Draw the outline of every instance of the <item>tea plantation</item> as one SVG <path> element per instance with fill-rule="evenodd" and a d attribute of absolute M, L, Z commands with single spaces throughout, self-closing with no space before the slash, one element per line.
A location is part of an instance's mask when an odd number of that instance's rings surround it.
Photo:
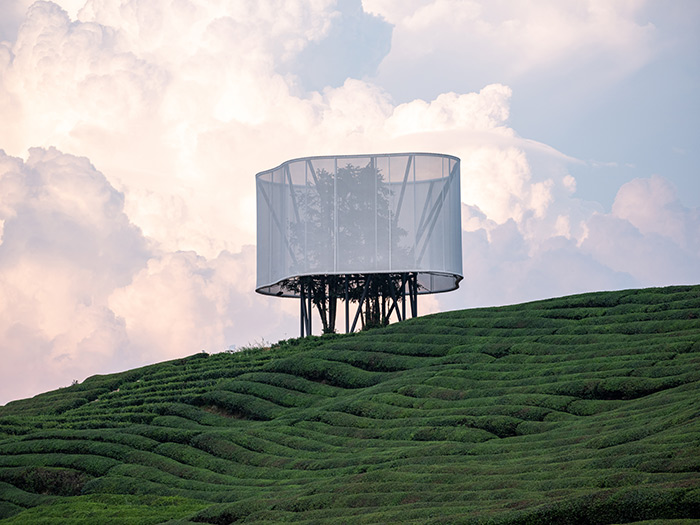
<path fill-rule="evenodd" d="M 700 286 L 676 287 L 586 294 L 505 307 L 446 312 L 360 333 L 296 339 L 236 353 L 202 354 L 116 374 L 90 377 L 85 382 L 0 407 L 0 524 L 81 523 L 417 523 L 514 524 L 573 523 L 691 523 L 700 518 Z"/>

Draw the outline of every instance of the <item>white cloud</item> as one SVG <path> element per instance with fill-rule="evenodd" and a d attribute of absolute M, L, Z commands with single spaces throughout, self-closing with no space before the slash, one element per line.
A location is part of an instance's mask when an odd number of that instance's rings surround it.
<path fill-rule="evenodd" d="M 132 221 L 169 251 L 192 250 L 211 258 L 223 250 L 236 251 L 254 240 L 254 224 L 251 219 L 254 197 L 252 174 L 290 158 L 310 154 L 396 150 L 413 143 L 420 150 L 426 149 L 417 132 L 474 131 L 480 143 L 491 143 L 488 133 L 513 135 L 507 124 L 510 88 L 500 85 L 487 86 L 477 93 L 439 95 L 435 100 L 394 106 L 387 92 L 365 81 L 349 78 L 342 86 L 325 88 L 322 93 L 295 94 L 294 81 L 274 71 L 290 52 L 323 37 L 327 20 L 336 18 L 333 3 L 304 3 L 290 11 L 298 23 L 270 21 L 275 3 L 179 3 L 166 13 L 163 2 L 92 1 L 80 11 L 80 21 L 73 21 L 55 5 L 44 2 L 33 5 L 12 49 L 14 58 L 6 64 L 5 96 L 19 102 L 7 106 L 6 117 L 19 123 L 15 128 L 0 130 L 0 143 L 19 156 L 31 144 L 51 145 L 88 155 L 126 196 L 125 209 Z M 540 210 L 548 204 L 547 182 L 535 183 L 524 206 Z"/>
<path fill-rule="evenodd" d="M 329 134 L 341 144 L 346 132 L 365 133 L 375 114 L 381 127 L 388 96 L 376 88 L 355 79 L 307 96 L 299 89 L 292 62 L 309 46 L 328 36 L 337 20 L 355 23 L 353 2 L 314 1 L 220 2 L 192 1 L 187 2 L 96 0 L 87 2 L 76 21 L 54 3 L 40 2 L 32 6 L 15 42 L 4 48 L 6 57 L 0 53 L 0 117 L 17 125 L 0 129 L 0 143 L 9 153 L 20 156 L 32 145 L 50 146 L 89 156 L 126 196 L 126 210 L 134 223 L 169 250 L 192 250 L 213 257 L 223 250 L 235 251 L 254 240 L 254 225 L 248 213 L 254 200 L 253 174 L 304 150 L 328 152 L 325 140 Z"/>
<path fill-rule="evenodd" d="M 611 216 L 595 215 L 588 223 L 588 235 L 581 245 L 581 250 L 591 255 L 606 266 L 619 272 L 624 272 L 634 278 L 635 286 L 660 286 L 666 284 L 692 284 L 697 282 L 700 265 L 700 256 L 688 252 L 668 238 L 654 233 L 644 235 L 628 221 Z"/>
<path fill-rule="evenodd" d="M 123 198 L 86 159 L 62 154 L 56 150 L 32 149 L 27 162 L 0 153 L 0 217 L 4 222 L 3 242 L 0 246 L 0 348 L 4 357 L 30 350 L 29 345 L 44 352 L 39 361 L 14 361 L 13 366 L 2 366 L 1 397 L 33 392 L 26 388 L 38 383 L 37 376 L 47 385 L 57 387 L 70 380 L 66 377 L 79 371 L 84 375 L 93 367 L 99 368 L 116 360 L 125 343 L 123 324 L 104 306 L 111 291 L 130 282 L 132 273 L 145 264 L 149 251 L 148 243 L 123 213 Z"/>
<path fill-rule="evenodd" d="M 137 273 L 129 285 L 115 290 L 110 297 L 108 304 L 118 317 L 124 321 L 133 350 L 142 356 L 151 355 L 150 359 L 159 360 L 190 354 L 196 351 L 218 352 L 233 344 L 239 345 L 265 338 L 269 339 L 274 336 L 278 339 L 297 335 L 286 331 L 296 326 L 297 305 L 291 301 L 277 301 L 252 293 L 255 287 L 255 258 L 254 247 L 248 246 L 239 254 L 224 252 L 214 259 L 209 260 L 192 252 L 167 253 L 149 260 L 147 267 Z"/>
<path fill-rule="evenodd" d="M 465 278 L 457 292 L 439 297 L 439 307 L 445 309 L 462 308 L 466 305 L 499 305 L 588 291 L 697 283 L 700 276 L 700 251 L 698 247 L 700 211 L 683 207 L 672 185 L 664 178 L 656 176 L 646 179 L 636 179 L 620 187 L 611 213 L 604 213 L 599 208 L 573 198 L 565 188 L 567 176 L 558 179 L 556 170 L 550 169 L 551 181 L 563 181 L 562 191 L 552 191 L 553 203 L 539 216 L 533 213 L 507 217 L 502 221 L 495 221 L 479 207 L 463 205 L 463 261 Z M 523 199 L 506 203 L 499 209 L 521 210 Z"/>
<path fill-rule="evenodd" d="M 112 28 L 94 23 L 71 23 L 67 13 L 55 4 L 48 2 L 37 2 L 30 7 L 12 49 L 13 59 L 3 73 L 5 90 L 19 98 L 23 129 L 3 133 L 3 139 L 25 139 L 14 147 L 22 149 L 38 138 L 42 143 L 66 145 L 67 141 L 63 135 L 70 135 L 109 123 L 114 131 L 125 133 L 127 124 L 146 113 L 158 94 L 165 79 L 163 71 L 141 60 L 131 53 L 122 49 L 118 32 Z"/>
<path fill-rule="evenodd" d="M 644 18 L 646 1 L 608 2 L 604 0 L 590 0 L 586 2 L 553 0 L 541 1 L 500 0 L 496 1 L 470 0 L 443 0 L 406 2 L 402 0 L 363 0 L 364 8 L 381 16 L 394 26 L 391 52 L 380 66 L 377 81 L 386 88 L 404 98 L 436 93 L 444 84 L 469 88 L 469 78 L 496 78 L 503 82 L 512 83 L 534 74 L 543 75 L 557 82 L 565 81 L 570 89 L 578 91 L 598 88 L 635 71 L 655 55 L 655 27 Z M 411 81 L 420 77 L 420 83 Z"/>
<path fill-rule="evenodd" d="M 466 174 L 462 193 L 464 202 L 476 205 L 491 219 L 500 224 L 510 219 L 521 223 L 529 211 L 539 217 L 544 216 L 551 197 L 549 190 L 552 184 L 551 180 L 533 182 L 529 163 L 525 152 L 519 148 L 511 147 L 506 149 L 495 147 L 488 148 L 482 147 L 463 157 L 462 170 Z"/>
<path fill-rule="evenodd" d="M 421 311 L 505 303 L 589 290 L 686 282 L 697 280 L 699 211 L 682 207 L 673 188 L 661 177 L 633 181 L 620 189 L 611 213 L 576 197 L 576 181 L 566 168 L 574 160 L 546 145 L 519 137 L 509 123 L 511 88 L 499 83 L 479 85 L 476 92 L 442 89 L 452 76 L 470 77 L 470 67 L 505 66 L 500 81 L 537 68 L 555 72 L 565 61 L 581 58 L 593 63 L 606 54 L 604 69 L 633 68 L 648 57 L 651 28 L 637 18 L 638 4 L 581 4 L 497 2 L 500 11 L 483 2 L 365 0 L 362 5 L 395 25 L 393 46 L 376 81 L 369 77 L 388 27 L 358 10 L 358 1 L 88 0 L 83 9 L 78 0 L 62 4 L 68 12 L 47 1 L 32 5 L 15 39 L 0 45 L 0 120 L 14 124 L 0 128 L 0 146 L 11 155 L 0 155 L 0 344 L 3 374 L 0 401 L 69 383 L 73 379 L 201 351 L 215 351 L 263 338 L 271 340 L 298 335 L 298 303 L 255 295 L 255 212 L 254 173 L 305 155 L 432 150 L 461 157 L 465 279 L 459 292 L 421 299 Z M 392 86 L 402 82 L 440 86 L 434 95 L 397 104 Z M 346 68 L 332 62 L 343 54 L 336 49 L 354 41 L 361 51 Z M 309 79 L 314 63 L 330 65 L 326 76 Z M 22 361 L 13 349 L 25 349 L 30 359 Z M 304 89 L 312 82 L 322 82 L 317 92 Z M 467 53 L 484 63 L 467 62 Z"/>
<path fill-rule="evenodd" d="M 394 109 L 387 94 L 373 85 L 359 80 L 348 79 L 343 86 L 336 88 L 329 88 L 324 91 L 322 100 L 315 100 L 315 106 L 323 131 L 323 136 L 351 137 L 355 135 L 362 137 L 374 137 L 381 136 L 387 119 Z"/>
<path fill-rule="evenodd" d="M 440 309 L 463 309 L 465 305 L 484 306 L 510 304 L 582 292 L 633 287 L 637 283 L 631 276 L 608 266 L 593 256 L 580 250 L 574 242 L 561 236 L 554 236 L 536 247 L 524 237 L 514 221 L 510 220 L 494 227 L 488 232 L 483 229 L 463 233 L 463 252 L 464 278 L 458 291 L 438 296 Z"/>
<path fill-rule="evenodd" d="M 164 253 L 155 242 L 147 240 L 124 213 L 124 199 L 86 159 L 34 147 L 26 161 L 0 153 L 0 219 L 4 225 L 0 253 L 0 355 L 3 361 L 0 380 L 0 401 L 70 384 L 70 380 L 186 355 L 202 350 L 220 351 L 232 344 L 240 345 L 265 338 L 282 338 L 295 336 L 297 305 L 290 301 L 273 301 L 253 293 L 255 281 L 255 249 L 249 245 L 239 253 L 224 252 L 210 260 L 191 252 Z"/>
<path fill-rule="evenodd" d="M 387 124 L 387 129 L 392 136 L 419 132 L 461 129 L 499 131 L 508 135 L 513 133 L 505 126 L 509 115 L 509 100 L 512 93 L 509 87 L 498 84 L 494 84 L 485 87 L 478 93 L 459 94 L 453 93 L 444 93 L 429 103 L 422 100 L 415 100 L 409 103 L 402 104 L 395 108 Z"/>
<path fill-rule="evenodd" d="M 671 283 L 686 284 L 696 283 L 700 275 L 700 210 L 686 208 L 681 204 L 675 189 L 665 178 L 656 175 L 646 179 L 636 179 L 622 186 L 616 196 L 611 214 L 594 214 L 586 224 L 587 234 L 581 245 L 582 251 L 590 254 L 602 263 L 618 271 L 624 271 L 634 278 L 638 286 L 662 285 Z"/>
<path fill-rule="evenodd" d="M 668 238 L 681 247 L 700 256 L 700 210 L 686 208 L 682 205 L 675 189 L 668 180 L 657 175 L 647 179 L 635 179 L 623 185 L 620 189 L 613 204 L 612 211 L 614 216 L 628 221 L 644 234 L 657 234 Z"/>

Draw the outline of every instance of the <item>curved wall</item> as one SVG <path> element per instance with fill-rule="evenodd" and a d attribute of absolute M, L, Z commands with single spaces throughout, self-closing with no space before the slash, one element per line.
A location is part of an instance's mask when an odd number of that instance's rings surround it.
<path fill-rule="evenodd" d="M 462 278 L 460 178 L 459 159 L 453 156 L 429 153 L 390 154 L 310 157 L 291 160 L 256 175 L 257 213 L 257 293 L 295 297 L 298 293 L 283 284 L 302 276 L 417 272 L 421 294 L 454 290 Z"/>

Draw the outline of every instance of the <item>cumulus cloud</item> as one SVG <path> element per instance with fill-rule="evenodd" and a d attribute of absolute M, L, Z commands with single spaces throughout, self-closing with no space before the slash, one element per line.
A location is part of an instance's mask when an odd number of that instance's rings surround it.
<path fill-rule="evenodd" d="M 512 219 L 503 224 L 494 226 L 488 233 L 484 228 L 463 232 L 463 252 L 464 278 L 458 291 L 440 297 L 440 308 L 445 309 L 462 309 L 465 304 L 485 306 L 509 304 L 589 291 L 628 288 L 635 284 L 635 280 L 626 273 L 617 271 L 598 260 L 590 254 L 582 252 L 573 241 L 557 235 L 539 245 L 534 245 L 526 240 Z"/>
<path fill-rule="evenodd" d="M 14 360 L 13 366 L 2 366 L 1 397 L 5 397 L 19 389 L 28 394 L 39 376 L 51 386 L 59 386 L 57 379 L 86 366 L 113 361 L 126 340 L 123 324 L 104 305 L 113 288 L 129 284 L 132 273 L 145 264 L 148 256 L 148 243 L 123 213 L 123 198 L 86 159 L 62 154 L 56 150 L 32 149 L 27 162 L 0 153 L 0 214 L 4 224 L 0 256 L 0 344 L 4 356 Z M 44 351 L 42 359 L 23 361 L 23 352 L 36 353 L 38 348 Z M 42 374 L 26 374 L 28 370 L 42 369 Z"/>
<path fill-rule="evenodd" d="M 17 124 L 0 130 L 0 143 L 10 154 L 21 155 L 32 145 L 55 146 L 64 151 L 88 155 L 126 196 L 126 212 L 148 237 L 155 237 L 170 250 L 194 250 L 212 257 L 222 250 L 236 251 L 254 240 L 254 225 L 248 215 L 255 197 L 252 174 L 301 152 L 328 152 L 323 142 L 329 133 L 339 139 L 350 129 L 359 135 L 369 126 L 367 118 L 371 112 L 383 116 L 378 101 L 388 95 L 358 80 L 344 80 L 358 72 L 339 55 L 334 66 L 340 83 L 309 94 L 300 87 L 301 64 L 313 64 L 312 58 L 301 60 L 301 53 L 333 37 L 336 26 L 374 18 L 361 12 L 359 1 L 236 2 L 123 0 L 93 0 L 86 2 L 75 20 L 55 3 L 39 1 L 30 8 L 15 40 L 0 49 L 0 109 L 3 119 Z M 361 53 L 350 35 L 343 36 L 341 47 L 352 48 L 357 61 L 366 63 L 377 50 L 369 44 Z M 363 28 L 363 35 L 387 36 L 384 23 Z M 306 140 L 289 141 L 289 137 L 308 136 Z"/>
<path fill-rule="evenodd" d="M 8 151 L 20 156 L 30 145 L 54 145 L 63 150 L 89 156 L 126 197 L 125 210 L 132 221 L 169 251 L 188 250 L 213 258 L 222 250 L 237 251 L 254 240 L 254 183 L 251 174 L 301 155 L 427 148 L 424 133 L 460 132 L 460 140 L 449 145 L 450 153 L 467 153 L 466 143 L 493 146 L 492 134 L 513 138 L 507 123 L 511 90 L 500 84 L 486 86 L 477 93 L 444 93 L 431 100 L 395 105 L 386 90 L 361 79 L 349 78 L 341 85 L 310 93 L 298 92 L 293 72 L 279 73 L 310 46 L 325 40 L 334 24 L 348 17 L 354 2 L 283 3 L 288 16 L 278 17 L 276 2 L 224 3 L 194 2 L 171 4 L 147 1 L 90 0 L 80 12 L 78 21 L 50 1 L 33 4 L 8 55 L 2 77 L 6 107 L 3 115 L 19 125 L 0 130 L 0 141 Z M 529 189 L 521 210 L 547 207 L 549 182 L 538 181 Z M 514 183 L 527 176 L 517 164 L 518 151 L 510 151 L 501 162 L 512 164 L 498 176 Z M 433 140 L 439 152 L 448 146 L 445 141 Z M 493 196 L 482 186 L 475 194 Z"/>
<path fill-rule="evenodd" d="M 668 238 L 654 233 L 644 234 L 627 221 L 611 216 L 596 215 L 587 224 L 589 232 L 581 247 L 583 251 L 589 253 L 608 267 L 627 274 L 633 277 L 635 286 L 651 286 L 671 283 L 690 284 L 697 282 L 700 259 L 697 254 L 687 252 Z"/>
<path fill-rule="evenodd" d="M 468 203 L 475 203 L 491 219 L 499 224 L 511 219 L 522 222 L 526 213 L 530 211 L 539 217 L 543 217 L 551 198 L 549 191 L 552 181 L 547 181 L 531 183 L 531 170 L 524 151 L 513 147 L 505 149 L 494 148 L 480 148 L 464 159 L 463 169 L 469 175 L 466 179 L 463 195 L 468 197 Z"/>
<path fill-rule="evenodd" d="M 647 179 L 636 179 L 625 184 L 621 187 L 613 203 L 612 212 L 614 216 L 628 221 L 643 234 L 657 234 L 671 240 L 682 248 L 696 254 L 700 253 L 700 211 L 696 209 L 689 209 L 683 206 L 673 185 L 666 179 L 657 175 Z"/>
<path fill-rule="evenodd" d="M 0 151 L 0 220 L 3 226 L 0 247 L 0 343 L 3 365 L 0 369 L 0 400 L 6 400 L 69 384 L 74 379 L 190 354 L 200 350 L 221 351 L 233 344 L 243 344 L 267 337 L 286 337 L 296 309 L 288 300 L 272 304 L 251 292 L 254 288 L 255 250 L 249 246 L 237 254 L 225 252 L 210 261 L 191 252 L 164 253 L 154 241 L 145 238 L 124 212 L 124 198 L 88 160 L 49 149 L 32 148 L 26 162 Z"/>
<path fill-rule="evenodd" d="M 393 135 L 430 131 L 439 131 L 459 129 L 465 129 L 481 131 L 499 131 L 509 135 L 513 132 L 505 125 L 509 115 L 509 102 L 512 92 L 509 87 L 499 84 L 493 84 L 483 88 L 479 93 L 458 94 L 453 92 L 441 94 L 434 100 L 429 103 L 419 99 L 398 106 L 394 110 L 387 124 L 387 130 Z"/>
<path fill-rule="evenodd" d="M 496 78 L 508 83 L 516 82 L 528 75 L 537 73 L 577 91 L 597 88 L 635 71 L 654 56 L 655 27 L 644 18 L 644 2 L 609 3 L 604 0 L 594 0 L 583 3 L 555 1 L 523 2 L 516 0 L 482 1 L 443 0 L 363 0 L 363 7 L 395 25 L 391 53 L 380 66 L 377 81 L 402 98 L 431 95 L 439 92 L 445 83 L 471 89 L 470 78 Z M 430 72 L 420 84 L 411 83 L 410 79 L 423 71 Z M 470 69 L 466 74 L 461 68 L 463 63 Z"/>
<path fill-rule="evenodd" d="M 8 95 L 13 95 L 20 100 L 18 111 L 23 129 L 3 133 L 3 140 L 20 149 L 28 146 L 33 137 L 41 142 L 70 144 L 63 135 L 81 134 L 108 122 L 118 131 L 125 132 L 123 125 L 129 123 L 149 107 L 164 80 L 163 72 L 121 48 L 118 32 L 113 28 L 94 23 L 72 23 L 65 11 L 55 4 L 41 1 L 31 5 L 11 50 L 12 58 L 3 71 L 4 87 Z"/>
<path fill-rule="evenodd" d="M 697 245 L 700 210 L 683 207 L 672 185 L 659 175 L 644 179 L 636 179 L 620 187 L 611 212 L 605 213 L 595 206 L 589 206 L 570 197 L 567 206 L 563 195 L 557 196 L 552 208 L 540 217 L 533 215 L 527 218 L 510 217 L 503 222 L 495 221 L 475 206 L 463 205 L 463 257 L 465 278 L 458 292 L 440 299 L 442 308 L 461 308 L 460 304 L 474 304 L 495 305 L 588 291 L 696 283 L 700 275 L 700 252 Z M 558 214 L 561 209 L 568 210 L 567 214 Z"/>
<path fill-rule="evenodd" d="M 635 279 L 637 285 L 661 285 L 665 283 L 694 283 L 698 281 L 700 264 L 700 210 L 687 208 L 681 204 L 675 189 L 669 181 L 662 177 L 655 175 L 645 179 L 636 179 L 622 186 L 618 192 L 610 214 L 605 215 L 595 214 L 587 223 L 587 234 L 581 246 L 582 250 L 592 255 L 611 268 L 626 272 Z"/>
<path fill-rule="evenodd" d="M 499 11 L 482 2 L 363 0 L 227 1 L 103 0 L 38 2 L 29 7 L 18 0 L 11 7 L 27 7 L 21 25 L 0 29 L 10 37 L 0 44 L 0 120 L 14 124 L 0 128 L 0 217 L 0 348 L 3 359 L 0 402 L 69 383 L 73 379 L 236 344 L 297 336 L 298 303 L 255 295 L 255 211 L 254 174 L 291 158 L 309 155 L 434 150 L 462 158 L 463 239 L 465 279 L 458 292 L 421 299 L 421 312 L 506 303 L 590 290 L 694 281 L 698 266 L 698 211 L 682 207 L 672 186 L 662 177 L 635 180 L 621 187 L 611 211 L 579 199 L 568 166 L 577 161 L 548 146 L 519 136 L 509 123 L 512 88 L 497 82 L 462 91 L 441 87 L 453 75 L 470 76 L 458 67 L 478 38 L 484 64 L 494 56 L 507 65 L 502 81 L 534 69 L 557 69 L 565 58 L 611 56 L 611 71 L 632 53 L 644 61 L 652 28 L 635 20 L 636 3 L 608 7 L 592 1 L 578 14 L 569 3 L 547 2 L 522 8 L 519 3 L 501 2 Z M 432 95 L 403 99 L 398 85 L 420 77 L 440 87 Z M 550 50 L 537 37 L 562 44 Z M 350 62 L 342 59 L 350 46 L 355 49 Z M 513 45 L 517 52 L 506 56 L 504 48 Z"/>
<path fill-rule="evenodd" d="M 255 248 L 247 245 L 239 254 L 224 252 L 210 260 L 191 252 L 167 253 L 149 260 L 146 268 L 137 273 L 130 285 L 114 290 L 107 303 L 117 316 L 125 321 L 125 327 L 134 351 L 141 356 L 156 353 L 160 359 L 187 355 L 200 350 L 211 352 L 221 351 L 234 343 L 241 344 L 275 336 L 279 339 L 297 335 L 290 329 L 297 326 L 292 321 L 298 312 L 296 304 L 291 301 L 271 301 L 265 297 L 252 293 L 255 287 Z"/>

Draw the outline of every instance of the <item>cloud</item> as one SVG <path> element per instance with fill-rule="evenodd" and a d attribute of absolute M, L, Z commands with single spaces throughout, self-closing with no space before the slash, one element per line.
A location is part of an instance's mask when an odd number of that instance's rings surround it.
<path fill-rule="evenodd" d="M 299 78 L 301 85 L 308 91 L 320 91 L 327 87 L 337 87 L 343 84 L 347 78 L 361 79 L 374 74 L 378 66 L 390 50 L 392 26 L 380 18 L 364 11 L 360 0 L 339 0 L 335 6 L 335 10 L 327 19 L 328 30 L 322 39 L 310 41 L 294 59 L 280 69 L 281 72 L 289 71 Z"/>
<path fill-rule="evenodd" d="M 643 234 L 657 234 L 672 240 L 677 245 L 696 254 L 700 254 L 700 210 L 687 208 L 682 205 L 675 189 L 668 180 L 658 175 L 654 175 L 647 179 L 636 179 L 625 184 L 620 188 L 613 204 L 612 211 L 614 216 L 628 221 Z"/>
<path fill-rule="evenodd" d="M 489 231 L 483 228 L 463 232 L 463 253 L 464 279 L 456 292 L 439 296 L 439 310 L 462 309 L 465 305 L 484 306 L 510 304 L 570 294 L 599 290 L 607 290 L 633 287 L 636 283 L 630 275 L 612 268 L 581 250 L 574 241 L 561 236 L 553 236 L 540 245 L 534 245 L 524 237 L 514 220 L 495 226 Z"/>
<path fill-rule="evenodd" d="M 49 386 L 60 386 L 69 374 L 84 373 L 92 366 L 99 368 L 106 362 L 114 362 L 125 342 L 124 324 L 104 306 L 112 289 L 130 283 L 132 273 L 145 264 L 149 254 L 149 244 L 123 213 L 123 198 L 86 159 L 62 154 L 54 149 L 32 149 L 26 163 L 0 152 L 0 218 L 4 224 L 0 254 L 0 346 L 4 358 L 17 353 L 43 351 L 42 360 L 13 361 L 12 366 L 3 366 L 0 397 L 5 398 L 12 393 L 28 393 L 39 377 Z"/>
<path fill-rule="evenodd" d="M 512 92 L 509 87 L 499 84 L 493 84 L 485 87 L 478 93 L 457 94 L 452 92 L 441 94 L 434 100 L 429 103 L 419 99 L 400 105 L 395 108 L 387 125 L 389 132 L 393 135 L 407 134 L 418 132 L 462 129 L 499 131 L 508 135 L 512 133 L 505 125 L 509 115 L 509 102 Z"/>
<path fill-rule="evenodd" d="M 15 148 L 26 148 L 33 138 L 48 143 L 70 144 L 70 138 L 107 123 L 123 133 L 127 124 L 148 112 L 165 79 L 162 71 L 122 49 L 119 33 L 113 28 L 94 23 L 72 23 L 65 11 L 55 4 L 40 1 L 30 7 L 11 50 L 12 58 L 3 71 L 4 87 L 7 93 L 21 101 L 17 111 L 22 117 L 19 121 L 24 127 L 3 134 L 3 141 L 16 142 Z"/>
<path fill-rule="evenodd" d="M 691 284 L 697 282 L 700 259 L 697 254 L 689 253 L 670 239 L 654 233 L 643 234 L 629 222 L 612 216 L 595 215 L 587 224 L 589 232 L 581 247 L 582 251 L 590 254 L 611 269 L 626 273 L 634 278 L 634 286 L 660 286 L 666 284 Z"/>
<path fill-rule="evenodd" d="M 235 252 L 254 241 L 254 174 L 295 156 L 427 148 L 421 133 L 473 131 L 474 135 L 449 148 L 452 153 L 462 153 L 465 141 L 491 143 L 489 133 L 513 135 L 507 126 L 510 89 L 502 85 L 485 86 L 479 93 L 446 93 L 426 102 L 418 100 L 396 106 L 386 91 L 371 83 L 352 77 L 339 86 L 308 94 L 295 89 L 294 71 L 279 73 L 309 47 L 331 35 L 333 24 L 356 24 L 361 14 L 351 14 L 353 3 L 284 3 L 288 17 L 273 16 L 277 2 L 237 3 L 219 7 L 207 2 L 176 3 L 129 1 L 88 1 L 75 22 L 55 4 L 40 1 L 32 6 L 4 65 L 2 100 L 13 100 L 4 107 L 3 117 L 18 123 L 14 128 L 0 130 L 0 143 L 12 154 L 21 155 L 30 145 L 54 145 L 62 150 L 87 155 L 125 196 L 125 210 L 132 222 L 167 251 L 190 250 L 211 258 L 224 250 Z M 543 207 L 548 199 L 546 186 L 532 190 L 525 206 Z M 441 152 L 446 147 L 433 139 Z"/>
<path fill-rule="evenodd" d="M 38 2 L 29 9 L 15 41 L 0 49 L 0 109 L 3 119 L 17 124 L 0 130 L 0 142 L 7 152 L 21 157 L 30 146 L 55 146 L 62 150 L 89 156 L 126 196 L 126 212 L 148 237 L 155 238 L 170 250 L 193 250 L 213 257 L 223 250 L 236 251 L 256 238 L 249 214 L 254 203 L 254 173 L 299 153 L 300 145 L 308 151 L 327 152 L 325 127 L 341 143 L 347 125 L 360 133 L 368 125 L 364 115 L 385 111 L 377 102 L 387 95 L 359 80 L 344 80 L 359 71 L 340 57 L 328 56 L 323 60 L 336 60 L 334 75 L 343 76 L 340 85 L 309 94 L 300 88 L 304 71 L 327 47 L 304 58 L 300 55 L 320 42 L 339 37 L 338 46 L 352 48 L 357 61 L 367 65 L 377 51 L 369 40 L 365 51 L 359 54 L 354 38 L 386 35 L 388 27 L 362 12 L 357 1 L 236 2 L 232 3 L 95 0 L 86 2 L 75 21 L 54 2 Z M 290 136 L 310 138 L 290 141 Z M 361 33 L 348 34 L 353 27 Z"/>
<path fill-rule="evenodd" d="M 26 162 L 0 152 L 0 220 L 3 226 L 0 247 L 0 349 L 4 366 L 0 367 L 0 400 L 6 400 L 69 384 L 71 380 L 191 354 L 199 350 L 220 351 L 231 345 L 266 339 L 291 337 L 290 328 L 295 326 L 296 305 L 289 301 L 272 302 L 254 293 L 255 269 L 254 248 L 249 246 L 238 253 L 225 252 L 210 260 L 191 252 L 165 252 L 131 223 L 124 211 L 124 198 L 87 159 L 64 154 L 55 149 L 32 148 Z"/>
<path fill-rule="evenodd" d="M 655 175 L 649 178 L 635 179 L 623 185 L 618 192 L 610 214 L 594 214 L 586 224 L 587 234 L 581 245 L 582 251 L 590 254 L 609 267 L 627 273 L 634 278 L 637 286 L 661 285 L 670 283 L 687 284 L 696 283 L 700 275 L 700 245 L 698 240 L 700 231 L 700 210 L 687 208 L 681 204 L 675 189 L 668 179 Z"/>
<path fill-rule="evenodd" d="M 149 260 L 147 267 L 137 273 L 130 285 L 115 290 L 109 298 L 109 306 L 125 323 L 127 333 L 132 344 L 131 350 L 141 355 L 149 355 L 160 360 L 190 354 L 196 351 L 220 352 L 232 344 L 240 345 L 262 339 L 294 337 L 291 327 L 296 327 L 297 305 L 291 301 L 272 301 L 268 298 L 252 293 L 255 287 L 255 247 L 247 246 L 238 254 L 223 252 L 214 259 L 207 259 L 192 252 L 167 253 Z"/>
<path fill-rule="evenodd" d="M 697 239 L 700 226 L 700 210 L 683 207 L 675 190 L 668 180 L 657 175 L 631 181 L 619 189 L 611 212 L 605 213 L 597 206 L 575 199 L 567 188 L 569 174 L 561 178 L 562 172 L 551 167 L 547 172 L 553 182 L 552 202 L 538 215 L 534 211 L 505 217 L 491 211 L 487 213 L 478 206 L 462 204 L 464 278 L 457 292 L 440 296 L 436 309 L 458 309 L 468 305 L 499 305 L 589 291 L 697 283 L 700 276 L 700 252 Z M 525 184 L 511 196 L 520 195 L 522 199 L 503 203 L 502 207 L 494 210 L 521 210 Z M 534 170 L 537 163 L 525 153 L 521 153 L 523 166 L 532 166 Z M 487 178 L 488 171 L 476 177 L 481 180 Z M 471 176 L 463 169 L 463 179 Z M 509 194 L 505 186 L 503 195 Z"/>
<path fill-rule="evenodd" d="M 576 180 L 567 167 L 579 162 L 547 145 L 520 136 L 510 123 L 512 87 L 498 82 L 461 90 L 449 78 L 470 78 L 469 68 L 507 66 L 497 80 L 515 78 L 529 68 L 555 72 L 567 61 L 582 57 L 591 64 L 607 53 L 610 72 L 626 59 L 632 69 L 648 57 L 653 28 L 640 21 L 636 3 L 609 7 L 594 1 L 577 13 L 570 4 L 544 2 L 521 8 L 518 3 L 502 2 L 513 21 L 481 2 L 365 0 L 263 1 L 230 2 L 143 0 L 78 0 L 67 3 L 36 2 L 28 9 L 15 37 L 0 45 L 0 120 L 14 124 L 0 129 L 0 216 L 0 350 L 2 357 L 0 402 L 69 383 L 91 374 L 109 372 L 205 350 L 212 352 L 264 338 L 273 341 L 298 334 L 298 302 L 255 295 L 255 173 L 303 155 L 428 151 L 450 153 L 462 159 L 463 242 L 465 279 L 459 291 L 421 299 L 421 312 L 515 302 L 590 290 L 689 282 L 698 279 L 698 210 L 683 208 L 673 187 L 662 177 L 635 180 L 621 187 L 611 211 L 576 197 Z M 422 98 L 402 98 L 401 82 L 436 88 Z M 553 50 L 537 40 L 538 36 L 563 45 Z M 353 45 L 359 50 L 350 61 L 341 60 Z M 610 22 L 620 23 L 620 35 L 611 35 Z M 383 56 L 378 76 L 370 77 Z M 386 44 L 393 23 L 392 48 Z"/>
<path fill-rule="evenodd" d="M 628 75 L 646 63 L 655 55 L 654 40 L 656 34 L 655 27 L 644 19 L 644 2 L 611 3 L 603 0 L 590 1 L 585 3 L 552 1 L 526 2 L 515 0 L 484 1 L 470 0 L 419 0 L 408 2 L 401 0 L 362 0 L 365 9 L 382 17 L 394 26 L 391 54 L 380 65 L 377 82 L 403 99 L 419 96 L 432 96 L 448 85 L 459 89 L 474 88 L 469 79 L 495 78 L 510 84 L 536 74 L 576 91 L 592 89 Z M 422 82 L 411 82 L 419 74 Z"/>
<path fill-rule="evenodd" d="M 465 181 L 463 194 L 469 199 L 465 202 L 476 204 L 491 219 L 501 224 L 511 218 L 521 223 L 526 213 L 531 212 L 540 218 L 544 215 L 551 198 L 549 189 L 552 184 L 551 180 L 532 183 L 530 167 L 525 152 L 513 147 L 506 149 L 494 148 L 480 148 L 464 159 L 463 169 L 469 175 Z"/>

